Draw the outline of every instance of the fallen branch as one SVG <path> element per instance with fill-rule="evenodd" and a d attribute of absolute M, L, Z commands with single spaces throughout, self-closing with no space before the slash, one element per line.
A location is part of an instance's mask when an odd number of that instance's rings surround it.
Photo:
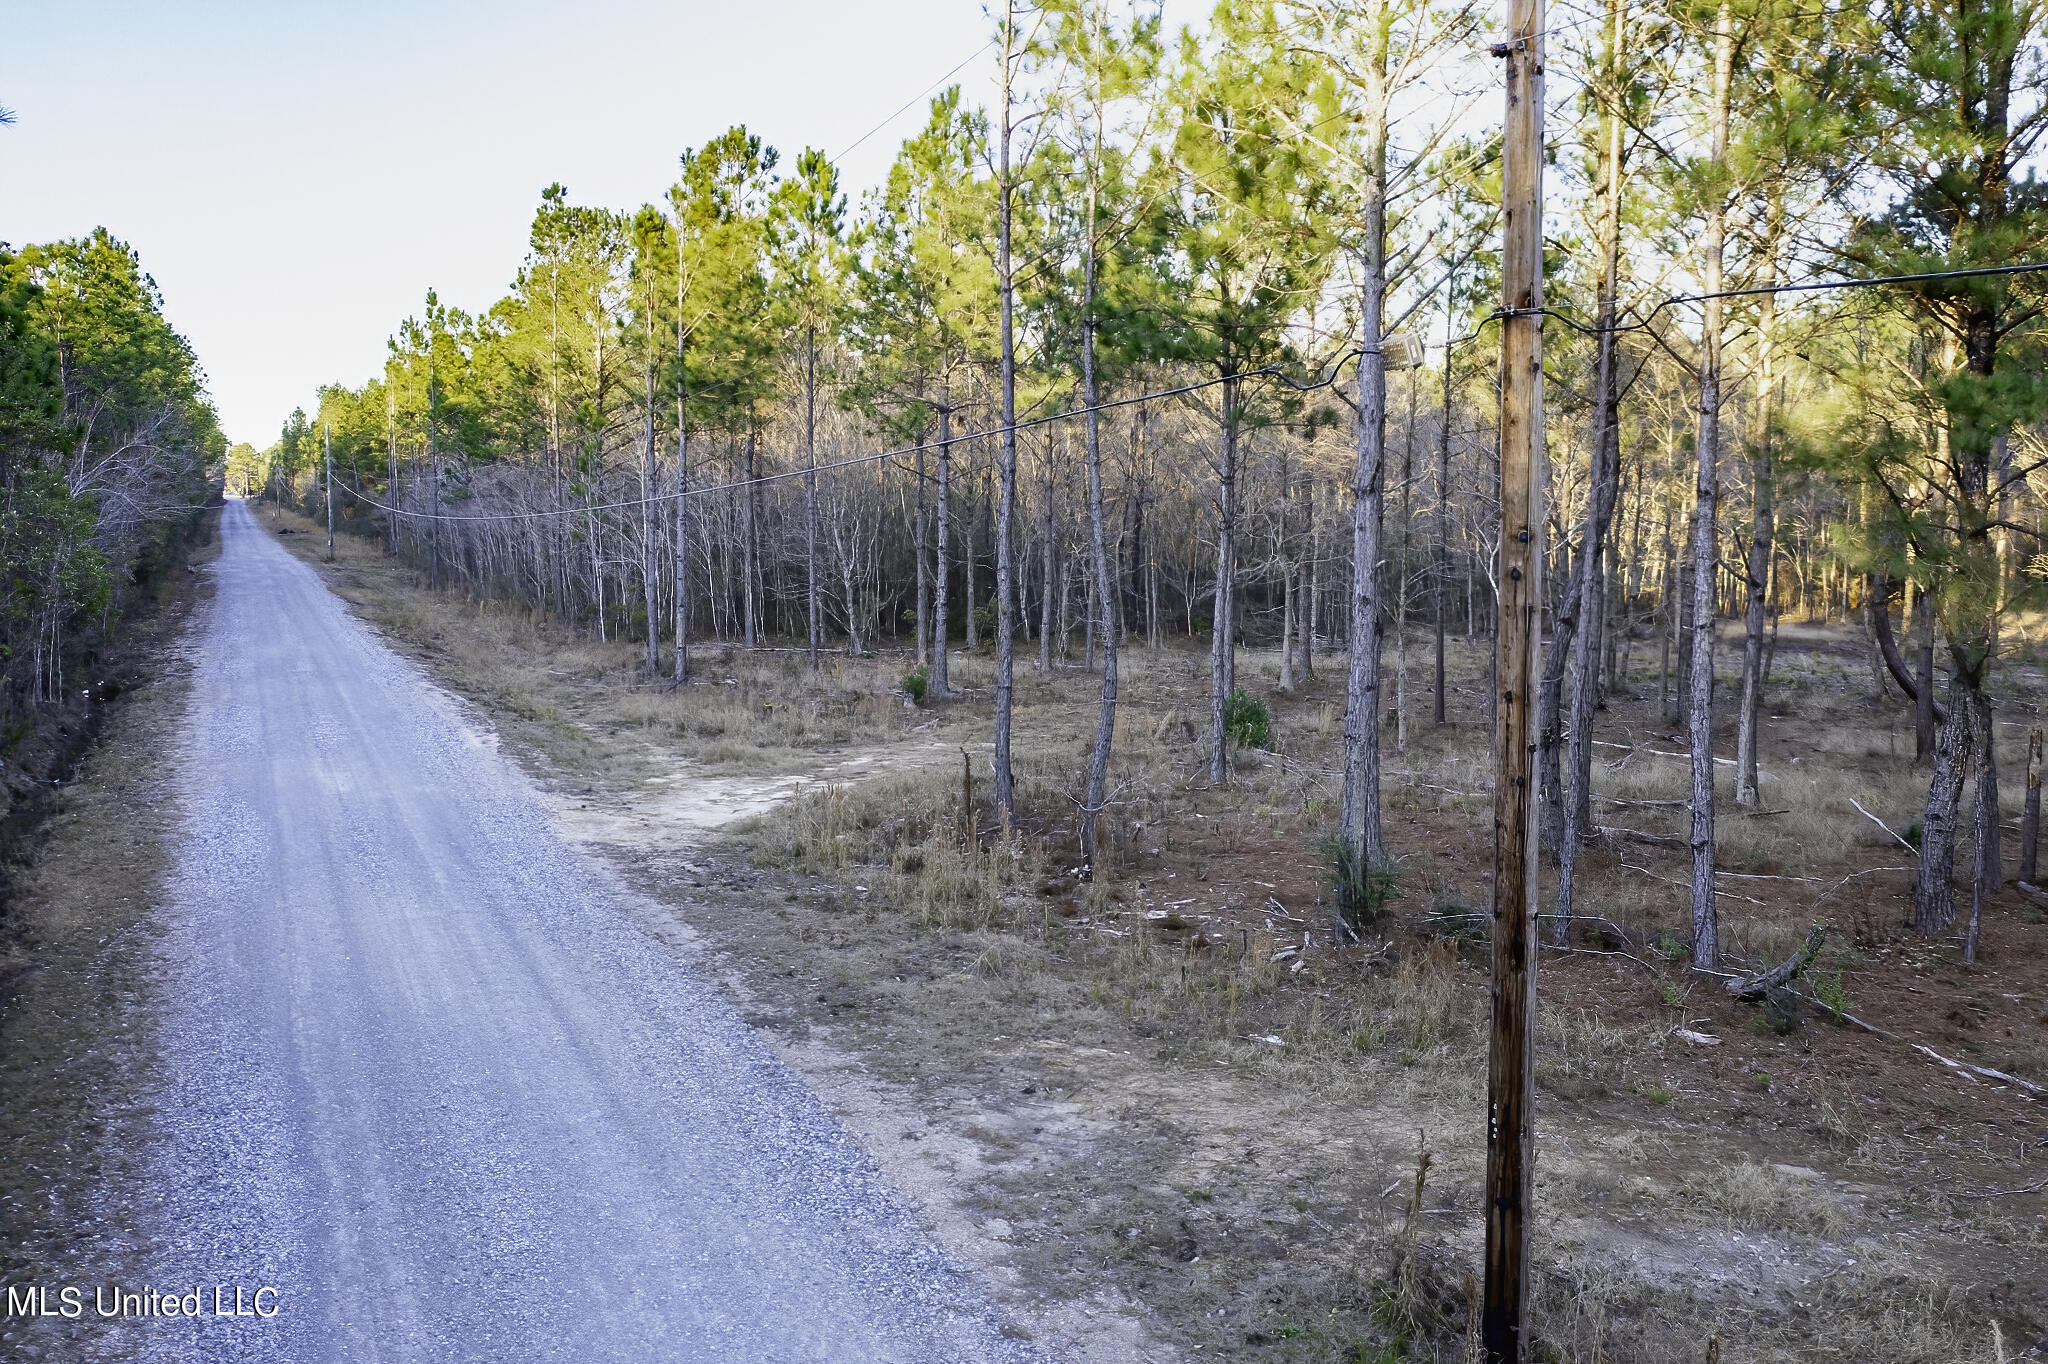
<path fill-rule="evenodd" d="M 1466 798 L 1479 799 L 1483 793 L 1461 790 L 1426 782 L 1414 781 L 1409 785 Z"/>
<path fill-rule="evenodd" d="M 1306 924 L 1308 921 L 1289 914 L 1275 897 L 1269 896 L 1265 906 L 1263 912 L 1272 916 L 1280 918 L 1296 924 Z"/>
<path fill-rule="evenodd" d="M 1726 982 L 1726 988 L 1731 996 L 1739 1000 L 1756 1000 L 1796 979 L 1814 959 L 1825 941 L 1826 931 L 1822 925 L 1815 923 L 1798 951 L 1785 961 L 1759 974 Z"/>
<path fill-rule="evenodd" d="M 1894 831 L 1880 819 L 1861 806 L 1852 796 L 1849 801 L 1863 814 L 1885 832 L 1892 837 L 1904 848 L 1917 855 L 1919 850 L 1901 836 Z"/>
<path fill-rule="evenodd" d="M 1868 868 L 1847 874 L 1829 885 L 1815 900 L 1809 907 L 1809 912 L 1817 909 L 1826 902 L 1849 882 L 1864 876 L 1892 872 L 1916 872 L 1917 867 L 1886 866 L 1882 867 Z"/>
<path fill-rule="evenodd" d="M 1555 920 L 1561 917 L 1567 917 L 1571 923 L 1599 928 L 1621 942 L 1632 944 L 1642 941 L 1629 929 L 1607 918 L 1591 915 L 1562 916 L 1556 913 L 1539 911 L 1535 916 L 1540 920 Z"/>
<path fill-rule="evenodd" d="M 1845 1011 L 1834 1011 L 1813 996 L 1802 996 L 1819 1007 L 1830 1012 L 1832 1016 L 1870 1033 L 1894 1041 L 1903 1041 L 1898 1034 L 1871 1024 Z"/>
<path fill-rule="evenodd" d="M 2017 1087 L 2029 1096 L 2048 1096 L 2048 1089 L 2003 1072 L 1966 1063 L 1944 1056 L 1923 1044 L 1915 1044 L 1915 1049 L 1946 1066 L 1965 1072 L 1975 1077 L 1992 1080 Z"/>
<path fill-rule="evenodd" d="M 1654 975 L 1662 974 L 1658 967 L 1630 953 L 1619 950 L 1586 948 L 1545 942 L 1539 942 L 1539 948 L 1544 951 L 1586 955 L 1594 955 L 1625 958 L 1641 966 Z"/>
<path fill-rule="evenodd" d="M 1939 1063 L 1971 1074 L 1973 1078 L 1980 1077 L 2011 1085 L 2024 1092 L 2021 1097 L 2048 1096 L 2048 1089 L 2005 1073 L 1964 1063 L 1942 1055 L 1926 1045 L 1915 1043 L 1913 1048 Z M 1874 1035 L 1896 1042 L 1908 1041 L 1899 1034 L 1872 1024 L 1846 1011 L 1836 1011 L 1810 995 L 1801 995 L 1806 999 L 1831 1013 L 1833 1017 Z M 2031 1192 L 2035 1190 L 2012 1190 L 2012 1192 Z"/>
<path fill-rule="evenodd" d="M 1595 825 L 1595 831 L 1599 833 L 1653 846 L 1686 848 L 1690 846 L 1689 841 L 1680 836 L 1657 835 L 1641 831 L 1615 826 L 1603 826 Z"/>
<path fill-rule="evenodd" d="M 1593 745 L 1625 750 L 1631 753 L 1640 752 L 1676 759 L 1689 761 L 1692 754 L 1651 749 L 1637 745 L 1616 744 L 1611 742 L 1594 740 Z M 1732 758 L 1712 757 L 1712 763 L 1731 767 L 1736 765 L 1736 760 Z M 1757 773 L 1759 780 L 1776 780 L 1775 775 L 1760 769 Z"/>
<path fill-rule="evenodd" d="M 1677 880 L 1657 875 L 1645 868 L 1624 862 L 1618 864 L 1626 869 L 1672 886 L 1690 889 L 1690 882 Z M 1765 902 L 1736 892 L 1717 888 L 1715 892 L 1716 896 L 1738 899 L 1757 906 L 1768 908 Z"/>

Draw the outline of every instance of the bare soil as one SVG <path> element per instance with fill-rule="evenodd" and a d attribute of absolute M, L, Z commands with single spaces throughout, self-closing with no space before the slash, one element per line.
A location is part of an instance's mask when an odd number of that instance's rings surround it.
<path fill-rule="evenodd" d="M 1387 735 L 1388 839 L 1402 862 L 1398 895 L 1365 944 L 1334 942 L 1320 839 L 1333 822 L 1342 665 L 1283 695 L 1270 654 L 1246 653 L 1240 673 L 1274 710 L 1273 750 L 1238 752 L 1229 786 L 1206 787 L 1206 654 L 1179 647 L 1127 652 L 1114 789 L 1116 868 L 1099 886 L 1080 876 L 1072 823 L 1097 685 L 1081 667 L 1019 668 L 1020 828 L 1015 846 L 992 838 L 986 798 L 989 660 L 960 657 L 966 701 L 920 710 L 896 688 L 908 658 L 835 659 L 813 680 L 794 651 L 696 650 L 697 681 L 679 690 L 637 672 L 637 645 L 591 641 L 499 605 L 435 594 L 371 544 L 344 538 L 328 582 L 479 710 L 560 799 L 558 825 L 670 910 L 743 1006 L 866 1144 L 947 1245 L 1053 1350 L 1073 1359 L 1466 1359 L 1467 1276 L 1477 1267 L 1484 1105 L 1485 946 L 1467 916 L 1489 900 L 1490 818 L 1481 642 L 1452 641 L 1451 725 L 1429 726 L 1421 639 L 1412 637 L 1409 742 Z M 1876 821 L 1907 834 L 1926 790 L 1903 703 L 1875 694 L 1857 630 L 1785 622 L 1776 647 L 1761 812 L 1722 805 L 1723 933 L 1740 965 L 1788 956 L 1815 921 L 1829 930 L 1797 1017 L 1771 1021 L 1683 963 L 1685 850 L 1675 847 L 1687 766 L 1639 643 L 1633 676 L 1600 719 L 1600 840 L 1582 861 L 1581 911 L 1604 921 L 1541 960 L 1538 1330 L 1556 1360 L 1701 1360 L 1717 1335 L 1723 1360 L 1989 1361 L 2048 1351 L 2048 1098 L 1948 1061 L 2048 1084 L 2048 909 L 2011 885 L 1987 905 L 1978 962 L 1963 963 L 1959 933 L 1925 942 L 1906 930 L 1912 858 Z M 2043 679 L 2025 654 L 2001 675 L 2006 805 L 2016 815 L 2026 735 Z M 264 510 L 303 558 L 325 552 L 309 522 Z"/>

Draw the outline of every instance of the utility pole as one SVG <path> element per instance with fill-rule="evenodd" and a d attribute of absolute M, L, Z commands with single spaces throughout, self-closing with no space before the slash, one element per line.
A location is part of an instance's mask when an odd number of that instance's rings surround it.
<path fill-rule="evenodd" d="M 1502 389 L 1500 424 L 1499 616 L 1496 637 L 1496 757 L 1492 991 L 1482 1340 L 1487 1364 L 1523 1364 L 1528 1355 L 1528 1256 L 1531 1206 L 1535 929 L 1538 866 L 1532 681 L 1539 673 L 1541 643 L 1544 423 L 1542 368 L 1542 162 L 1544 147 L 1544 0 L 1508 0 L 1508 40 L 1492 49 L 1504 62 Z"/>
<path fill-rule="evenodd" d="M 327 539 L 327 557 L 331 563 L 335 557 L 333 479 L 331 424 L 323 424 L 326 501 Z"/>
<path fill-rule="evenodd" d="M 428 384 L 427 434 L 430 471 L 432 515 L 430 522 L 430 584 L 438 589 L 440 583 L 440 524 L 441 520 L 440 477 L 437 442 L 436 419 L 439 391 L 430 358 Z"/>
<path fill-rule="evenodd" d="M 817 573 L 817 547 L 819 524 L 816 496 L 815 404 L 816 386 L 816 328 L 814 324 L 807 329 L 806 374 L 806 457 L 805 478 L 806 518 L 806 573 L 808 664 L 810 673 L 814 676 L 820 672 L 821 630 Z"/>

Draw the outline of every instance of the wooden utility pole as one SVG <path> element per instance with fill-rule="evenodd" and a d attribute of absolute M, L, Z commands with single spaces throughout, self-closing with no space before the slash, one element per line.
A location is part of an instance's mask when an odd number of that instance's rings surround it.
<path fill-rule="evenodd" d="M 327 533 L 327 557 L 331 563 L 335 556 L 332 449 L 331 442 L 331 424 L 323 424 Z"/>
<path fill-rule="evenodd" d="M 1542 361 L 1542 162 L 1544 146 L 1544 0 L 1509 0 L 1508 40 L 1492 49 L 1506 63 L 1503 168 L 1503 280 L 1500 445 L 1499 619 L 1496 635 L 1496 759 L 1492 996 L 1482 1343 L 1487 1364 L 1523 1364 L 1529 1343 L 1527 1280 L 1532 1178 L 1532 1044 L 1535 1007 L 1535 922 L 1538 866 L 1532 681 L 1538 676 L 1541 644 L 1544 424 Z"/>

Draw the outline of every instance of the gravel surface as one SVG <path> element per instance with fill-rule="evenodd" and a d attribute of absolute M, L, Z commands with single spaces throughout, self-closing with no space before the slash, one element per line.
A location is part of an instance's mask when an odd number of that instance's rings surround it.
<path fill-rule="evenodd" d="M 275 1317 L 108 1321 L 92 1333 L 144 1359 L 587 1361 L 1033 1360 L 878 1182 L 872 1162 L 705 982 L 681 965 L 553 834 L 530 783 L 453 702 L 363 628 L 318 579 L 229 502 L 217 597 L 195 640 L 196 676 L 183 765 L 186 829 L 163 943 L 166 1069 L 156 1114 L 160 1145 L 145 1226 L 153 1286 L 225 1291 L 275 1287 Z"/>

